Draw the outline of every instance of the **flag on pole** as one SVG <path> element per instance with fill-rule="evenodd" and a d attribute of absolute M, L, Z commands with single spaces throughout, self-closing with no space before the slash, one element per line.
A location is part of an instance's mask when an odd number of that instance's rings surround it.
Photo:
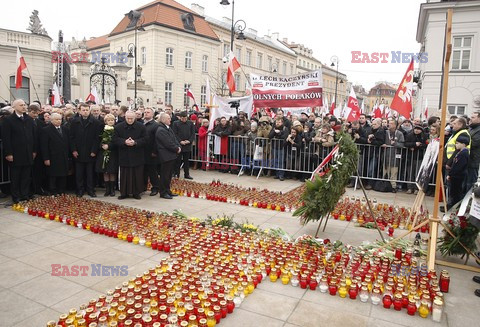
<path fill-rule="evenodd" d="M 333 98 L 332 103 L 330 109 L 330 114 L 333 115 L 334 115 L 335 107 L 335 101 Z"/>
<path fill-rule="evenodd" d="M 59 89 L 56 83 L 56 81 L 53 85 L 53 106 L 60 106 L 61 104 L 61 99 Z"/>
<path fill-rule="evenodd" d="M 22 75 L 22 71 L 27 68 L 24 58 L 21 53 L 20 49 L 17 45 L 17 57 L 16 59 L 17 69 L 15 77 L 15 81 L 16 89 L 21 88 L 22 86 L 22 79 L 23 81 Z"/>
<path fill-rule="evenodd" d="M 230 51 L 229 56 L 229 61 L 227 75 L 227 84 L 231 93 L 233 93 L 236 89 L 234 74 L 236 70 L 240 68 L 240 65 L 238 61 L 235 57 L 233 53 L 233 52 Z"/>
<path fill-rule="evenodd" d="M 317 167 L 312 174 L 310 180 L 313 181 L 316 175 L 320 173 L 326 165 L 330 162 L 334 155 L 338 152 L 339 148 L 339 147 L 338 143 L 332 150 Z"/>
<path fill-rule="evenodd" d="M 373 108 L 373 114 L 374 118 L 382 118 L 382 112 L 379 106 L 378 105 L 377 101 L 376 101 Z"/>
<path fill-rule="evenodd" d="M 344 113 L 344 117 L 346 116 L 347 121 L 352 122 L 359 119 L 360 113 L 361 113 L 358 101 L 355 93 L 353 88 L 352 86 L 348 100 L 347 109 L 345 115 Z"/>
<path fill-rule="evenodd" d="M 365 97 L 362 101 L 361 109 L 361 113 L 363 114 L 367 113 L 365 111 L 364 103 L 365 101 Z"/>
<path fill-rule="evenodd" d="M 96 86 L 92 86 L 90 94 L 87 97 L 85 101 L 86 102 L 92 101 L 96 103 L 95 104 L 99 103 L 99 97 L 97 91 Z"/>
<path fill-rule="evenodd" d="M 428 100 L 426 97 L 425 104 L 425 108 L 424 113 L 425 119 L 428 119 Z"/>
<path fill-rule="evenodd" d="M 414 70 L 413 57 L 402 80 L 391 103 L 391 109 L 397 111 L 401 115 L 408 119 L 411 119 L 412 107 L 413 81 Z"/>
<path fill-rule="evenodd" d="M 326 95 L 324 98 L 325 101 L 323 102 L 322 113 L 322 117 L 324 114 L 328 114 L 329 107 L 328 102 L 328 98 Z"/>
<path fill-rule="evenodd" d="M 187 98 L 188 97 L 189 97 L 193 99 L 195 105 L 196 103 L 196 101 L 192 91 L 189 87 L 186 91 Z"/>

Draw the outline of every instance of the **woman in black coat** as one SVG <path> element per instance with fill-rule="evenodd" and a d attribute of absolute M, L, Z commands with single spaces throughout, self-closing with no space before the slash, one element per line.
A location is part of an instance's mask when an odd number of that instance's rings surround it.
<path fill-rule="evenodd" d="M 111 114 L 107 114 L 104 118 L 105 125 L 101 135 L 100 145 L 100 149 L 96 160 L 95 169 L 97 173 L 103 173 L 104 180 L 106 189 L 104 196 L 115 196 L 115 188 L 116 178 L 118 174 L 119 167 L 118 162 L 118 153 L 117 149 L 113 143 L 113 137 L 106 143 L 102 142 L 102 136 L 109 128 L 113 132 L 114 127 L 115 123 L 115 117 Z M 105 159 L 106 153 L 108 153 L 108 157 L 109 158 Z"/>
<path fill-rule="evenodd" d="M 51 123 L 44 127 L 41 136 L 41 146 L 43 158 L 43 162 L 47 168 L 47 174 L 49 178 L 49 189 L 53 196 L 65 193 L 66 183 L 69 167 L 69 159 L 70 155 L 69 146 L 69 137 L 67 128 L 65 126 L 61 126 L 62 120 L 62 116 L 56 112 L 51 115 Z"/>

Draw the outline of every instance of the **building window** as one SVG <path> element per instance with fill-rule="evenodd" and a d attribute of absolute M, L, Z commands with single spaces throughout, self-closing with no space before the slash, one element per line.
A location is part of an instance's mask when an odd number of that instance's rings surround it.
<path fill-rule="evenodd" d="M 246 65 L 251 66 L 252 56 L 252 52 L 251 50 L 247 50 L 246 55 Z"/>
<path fill-rule="evenodd" d="M 184 84 L 184 106 L 185 108 L 189 106 L 190 104 L 190 99 L 187 95 L 187 91 L 191 86 L 191 84 Z"/>
<path fill-rule="evenodd" d="M 192 52 L 188 51 L 190 52 L 186 52 L 185 57 L 185 69 L 192 69 Z"/>
<path fill-rule="evenodd" d="M 287 75 L 287 63 L 285 62 L 283 62 L 282 67 L 282 73 L 283 75 Z"/>
<path fill-rule="evenodd" d="M 208 72 L 208 57 L 207 55 L 203 55 L 202 60 L 202 72 Z"/>
<path fill-rule="evenodd" d="M 174 51 L 173 48 L 166 48 L 166 65 L 169 66 L 173 66 L 173 55 Z"/>
<path fill-rule="evenodd" d="M 236 51 L 235 54 L 236 58 L 239 63 L 243 63 L 241 61 L 242 48 L 240 47 L 236 47 Z"/>
<path fill-rule="evenodd" d="M 228 43 L 224 43 L 223 52 L 224 57 L 227 57 L 227 59 L 230 52 L 230 44 Z"/>
<path fill-rule="evenodd" d="M 301 59 L 298 59 L 298 65 L 301 66 Z"/>
<path fill-rule="evenodd" d="M 293 75 L 294 73 L 294 65 L 292 64 L 290 64 L 290 74 Z"/>
<path fill-rule="evenodd" d="M 240 79 L 240 74 L 235 74 L 234 77 L 235 83 L 235 87 L 237 91 L 240 91 L 241 90 Z"/>
<path fill-rule="evenodd" d="M 146 51 L 146 47 L 142 47 L 141 50 L 141 59 L 142 57 L 141 61 L 142 63 L 140 64 L 145 65 L 146 65 L 147 56 Z"/>
<path fill-rule="evenodd" d="M 453 54 L 452 69 L 461 70 L 469 70 L 469 65 L 471 52 L 472 40 L 472 36 L 466 37 L 454 37 L 453 44 Z"/>
<path fill-rule="evenodd" d="M 273 67 L 271 66 L 273 66 L 272 61 L 272 57 L 268 57 L 267 60 L 267 66 L 269 71 L 271 72 Z"/>
<path fill-rule="evenodd" d="M 259 53 L 257 53 L 257 59 L 256 66 L 258 69 L 262 69 L 263 54 Z"/>
<path fill-rule="evenodd" d="M 206 95 L 207 97 L 206 92 L 206 85 L 202 85 L 201 87 L 200 100 L 200 106 L 203 107 L 207 102 Z"/>
<path fill-rule="evenodd" d="M 448 105 L 447 107 L 450 114 L 453 115 L 464 115 L 466 112 L 466 105 Z"/>
<path fill-rule="evenodd" d="M 12 104 L 15 99 L 22 99 L 26 101 L 24 102 L 29 102 L 30 98 L 30 79 L 22 76 L 22 87 L 18 89 L 16 89 L 15 76 L 11 76 L 10 79 L 10 101 Z"/>
<path fill-rule="evenodd" d="M 172 104 L 172 98 L 173 86 L 173 82 L 165 82 L 165 104 Z"/>

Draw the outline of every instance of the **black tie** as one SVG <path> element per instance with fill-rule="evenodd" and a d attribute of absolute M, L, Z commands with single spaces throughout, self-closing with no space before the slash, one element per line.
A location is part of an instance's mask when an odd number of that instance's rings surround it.
<path fill-rule="evenodd" d="M 58 127 L 56 128 L 59 134 L 62 135 L 61 127 Z"/>

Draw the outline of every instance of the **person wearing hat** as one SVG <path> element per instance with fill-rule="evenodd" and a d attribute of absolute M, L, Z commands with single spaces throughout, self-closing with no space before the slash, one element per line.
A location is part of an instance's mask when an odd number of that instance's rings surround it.
<path fill-rule="evenodd" d="M 457 137 L 455 147 L 458 152 L 453 159 L 451 168 L 448 173 L 447 180 L 450 184 L 450 194 L 447 205 L 447 209 L 449 209 L 454 205 L 462 200 L 465 195 L 465 191 L 463 185 L 467 175 L 467 170 L 469 158 L 469 151 L 467 147 L 470 143 L 470 136 L 467 134 L 462 134 Z"/>
<path fill-rule="evenodd" d="M 181 146 L 181 152 L 177 158 L 176 163 L 174 174 L 179 178 L 181 165 L 183 161 L 184 175 L 185 179 L 194 179 L 189 175 L 189 170 L 190 160 L 192 148 L 192 144 L 195 138 L 195 127 L 193 122 L 188 119 L 188 115 L 186 111 L 182 111 L 179 115 L 179 120 L 175 121 L 172 125 L 172 129 L 176 136 L 178 141 Z"/>
<path fill-rule="evenodd" d="M 409 194 L 413 193 L 418 194 L 415 183 L 417 172 L 417 167 L 419 167 L 423 159 L 424 154 L 424 150 L 427 146 L 427 136 L 425 135 L 423 127 L 419 125 L 415 125 L 412 131 L 408 133 L 405 139 L 405 146 L 408 150 L 407 151 L 406 162 L 408 162 L 409 166 L 407 170 L 407 180 L 411 182 L 407 186 L 408 189 L 406 193 Z"/>

